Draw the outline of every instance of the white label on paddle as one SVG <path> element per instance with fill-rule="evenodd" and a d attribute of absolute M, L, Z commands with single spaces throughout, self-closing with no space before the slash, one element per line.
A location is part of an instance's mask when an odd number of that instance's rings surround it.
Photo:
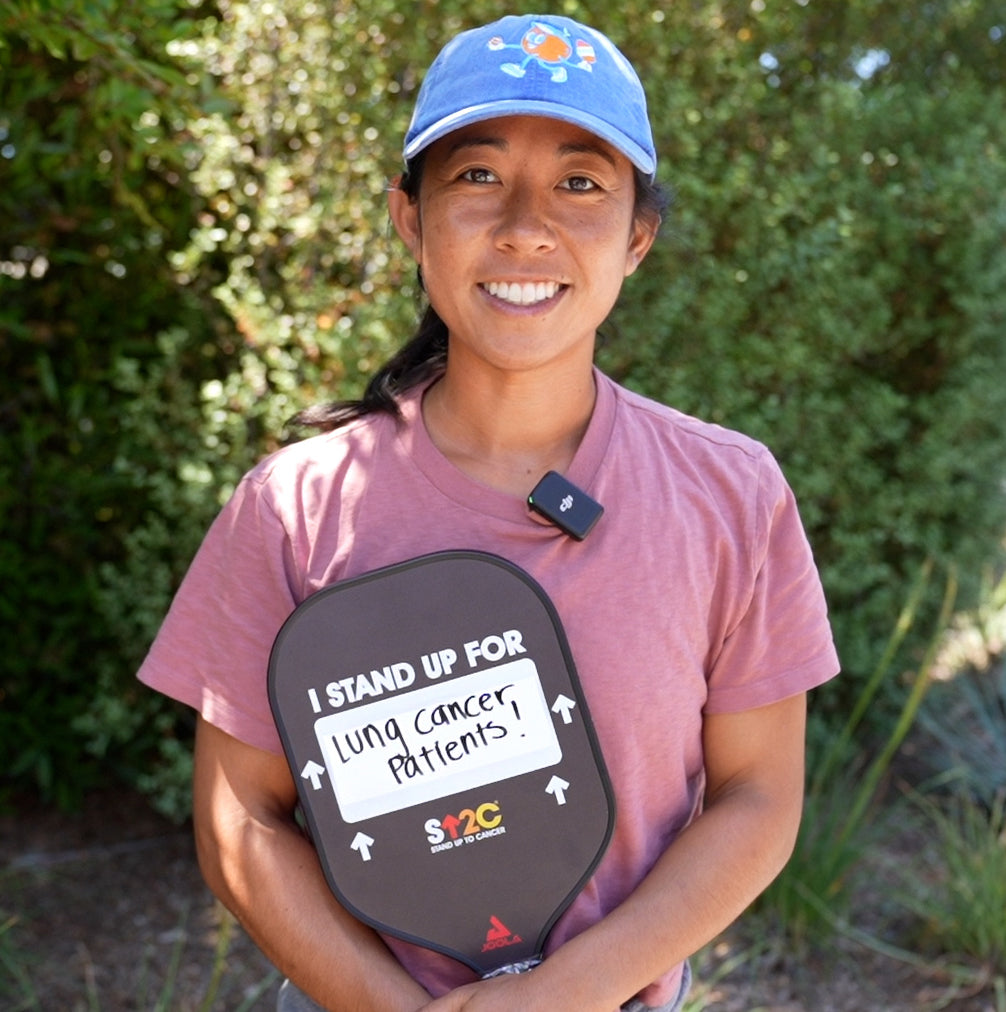
<path fill-rule="evenodd" d="M 452 794 L 552 766 L 561 761 L 562 753 L 534 661 L 526 658 L 321 718 L 313 725 L 343 820 L 352 824 Z"/>

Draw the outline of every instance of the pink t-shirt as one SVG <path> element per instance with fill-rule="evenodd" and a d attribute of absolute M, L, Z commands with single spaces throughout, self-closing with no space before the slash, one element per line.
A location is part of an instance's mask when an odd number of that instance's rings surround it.
<path fill-rule="evenodd" d="M 381 413 L 278 451 L 249 472 L 206 536 L 138 676 L 145 683 L 197 709 L 208 721 L 250 745 L 279 754 L 282 750 L 267 698 L 266 671 L 273 640 L 290 612 L 311 593 L 346 578 L 442 549 L 476 549 L 503 556 L 527 571 L 546 591 L 562 620 L 614 790 L 617 814 L 612 842 L 586 888 L 557 922 L 546 949 L 550 952 L 621 903 L 700 808 L 704 781 L 701 736 L 703 713 L 746 711 L 816 687 L 838 672 L 823 593 L 791 492 L 768 450 L 747 437 L 704 423 L 632 393 L 598 373 L 595 413 L 566 477 L 605 506 L 605 513 L 584 542 L 577 542 L 529 510 L 521 499 L 480 485 L 455 468 L 432 444 L 421 418 L 421 390 L 402 398 L 402 422 Z M 388 944 L 411 973 L 436 996 L 474 977 L 469 969 L 442 955 L 389 937 Z M 676 996 L 682 970 L 678 966 L 639 997 L 657 1007 Z"/>

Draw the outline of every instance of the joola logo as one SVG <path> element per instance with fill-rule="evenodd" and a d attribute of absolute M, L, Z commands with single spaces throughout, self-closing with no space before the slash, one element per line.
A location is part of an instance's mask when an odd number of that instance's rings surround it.
<path fill-rule="evenodd" d="M 508 44 L 499 36 L 495 36 L 488 42 L 488 48 L 493 51 L 512 49 L 518 50 L 525 55 L 521 63 L 505 63 L 500 66 L 505 73 L 518 78 L 525 76 L 529 64 L 536 64 L 549 72 L 554 83 L 564 83 L 568 78 L 567 67 L 591 72 L 596 57 L 593 45 L 583 40 L 570 41 L 568 33 L 537 21 L 526 33 L 519 44 Z"/>
<path fill-rule="evenodd" d="M 490 927 L 486 935 L 486 939 L 481 951 L 486 952 L 520 943 L 524 940 L 518 935 L 513 933 L 495 916 L 490 916 Z"/>

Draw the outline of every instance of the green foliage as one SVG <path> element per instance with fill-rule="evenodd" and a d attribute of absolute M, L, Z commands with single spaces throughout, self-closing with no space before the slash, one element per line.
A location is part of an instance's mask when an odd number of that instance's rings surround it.
<path fill-rule="evenodd" d="M 0 978 L 0 998 L 11 1012 L 25 1012 L 38 1007 L 38 999 L 32 984 L 25 955 L 13 935 L 18 922 L 15 916 L 8 917 L 0 908 L 0 969 L 4 970 Z"/>
<path fill-rule="evenodd" d="M 788 942 L 799 950 L 826 941 L 845 917 L 854 895 L 854 872 L 876 836 L 871 816 L 892 761 L 913 726 L 931 683 L 932 669 L 956 600 L 956 581 L 951 577 L 946 581 L 939 620 L 927 633 L 928 647 L 902 698 L 900 713 L 873 755 L 855 740 L 865 717 L 882 687 L 890 680 L 892 661 L 919 618 L 919 610 L 933 567 L 927 562 L 922 568 L 872 672 L 840 732 L 824 728 L 821 718 L 812 718 L 808 735 L 807 784 L 803 817 L 794 854 L 780 875 L 758 901 L 757 908 L 785 933 Z"/>
<path fill-rule="evenodd" d="M 956 616 L 938 662 L 938 679 L 920 711 L 915 747 L 919 759 L 939 784 L 951 783 L 956 792 L 969 795 L 974 801 L 990 810 L 1006 789 L 1006 662 L 1003 657 L 1006 640 L 1006 576 L 1000 576 L 997 581 L 988 575 L 982 606 Z"/>
<path fill-rule="evenodd" d="M 633 281 L 604 364 L 628 384 L 689 411 L 751 433 L 774 449 L 794 487 L 824 579 L 846 676 L 819 695 L 838 713 L 851 706 L 898 609 L 905 586 L 923 558 L 958 566 L 964 601 L 973 601 L 982 566 L 997 553 L 1003 525 L 1006 442 L 1003 438 L 1006 296 L 1006 164 L 1003 157 L 1002 38 L 987 4 L 931 4 L 924 20 L 890 4 L 754 5 L 708 26 L 713 38 L 655 30 L 631 35 L 650 65 L 675 67 L 655 93 L 664 175 L 679 191 L 669 237 Z M 855 60 L 877 47 L 890 61 L 866 80 L 855 73 Z M 905 654 L 916 657 L 923 644 L 909 640 Z M 940 603 L 935 595 L 923 604 L 931 617 Z"/>
<path fill-rule="evenodd" d="M 905 903 L 923 922 L 921 944 L 978 960 L 991 973 L 998 974 L 999 988 L 1006 987 L 1006 853 L 1006 793 L 1002 793 L 989 809 L 977 804 L 970 797 L 960 796 L 943 806 L 924 799 L 915 799 L 922 810 L 936 846 L 927 849 L 918 863 L 913 863 L 911 873 L 902 875 L 901 893 Z"/>
<path fill-rule="evenodd" d="M 136 470 L 163 477 L 172 468 L 173 431 L 163 429 L 159 456 L 150 440 L 129 444 L 128 415 L 135 412 L 165 426 L 159 395 L 136 405 L 116 377 L 128 364 L 140 375 L 158 364 L 157 332 L 169 326 L 184 337 L 184 362 L 176 371 L 191 392 L 227 358 L 213 325 L 220 315 L 195 285 L 182 290 L 164 253 L 185 243 L 200 200 L 184 178 L 194 150 L 184 134 L 195 87 L 162 50 L 189 15 L 178 4 L 154 3 L 137 10 L 116 5 L 15 3 L 0 18 L 0 133 L 0 433 L 0 657 L 0 790 L 29 786 L 65 805 L 110 770 L 85 759 L 86 740 L 77 724 L 99 681 L 100 665 L 133 661 L 138 644 L 119 640 L 97 611 L 102 566 L 124 563 L 129 539 L 154 505 Z M 121 669 L 114 683 L 118 694 L 131 678 Z M 168 560 L 178 575 L 185 561 L 176 555 Z"/>
<path fill-rule="evenodd" d="M 383 200 L 423 70 L 447 36 L 499 14 L 484 0 L 242 2 L 11 0 L 0 14 L 0 616 L 4 669 L 0 692 L 0 787 L 30 784 L 63 801 L 109 772 L 145 781 L 175 815 L 183 813 L 188 716 L 134 684 L 132 676 L 208 521 L 245 466 L 289 436 L 285 420 L 304 403 L 358 393 L 365 376 L 410 332 L 415 313 L 413 267 L 390 233 Z M 970 580 L 999 548 L 1004 518 L 1006 294 L 1003 27 L 986 2 L 933 0 L 923 19 L 901 5 L 865 0 L 838 5 L 699 2 L 676 6 L 562 1 L 552 8 L 606 28 L 639 67 L 647 88 L 664 178 L 678 196 L 664 239 L 628 285 L 600 361 L 617 378 L 680 409 L 750 432 L 774 449 L 794 487 L 821 567 L 847 675 L 820 695 L 833 724 L 855 705 L 921 560 L 961 573 L 963 602 L 969 603 Z M 900 706 L 886 679 L 868 720 L 894 721 Z M 941 602 L 927 593 L 915 629 L 929 628 Z M 910 664 L 926 646 L 913 631 L 900 646 Z"/>
<path fill-rule="evenodd" d="M 255 391 L 264 432 L 280 434 L 288 417 L 306 403 L 358 391 L 367 376 L 411 328 L 413 311 L 402 284 L 413 273 L 393 253 L 383 218 L 383 192 L 395 165 L 387 144 L 388 119 L 400 103 L 399 121 L 408 115 L 396 77 L 394 41 L 376 26 L 385 22 L 402 34 L 405 18 L 392 4 L 371 4 L 366 11 L 339 3 L 331 21 L 314 2 L 275 5 L 263 13 L 256 4 L 224 3 L 222 23 L 208 24 L 202 37 L 189 39 L 184 46 L 212 75 L 237 112 L 200 115 L 189 124 L 204 156 L 192 179 L 208 203 L 189 247 L 174 262 L 188 277 L 202 275 L 208 261 L 226 263 L 226 273 L 213 291 L 243 336 L 247 350 L 240 367 L 225 380 L 225 396 L 246 399 L 249 387 Z"/>
<path fill-rule="evenodd" d="M 924 759 L 934 773 L 944 776 L 951 770 L 960 780 L 959 789 L 973 798 L 976 803 L 991 809 L 1000 797 L 1006 795 L 1006 665 L 1000 662 L 986 671 L 961 673 L 954 680 L 936 686 L 920 714 L 920 726 L 927 734 Z"/>

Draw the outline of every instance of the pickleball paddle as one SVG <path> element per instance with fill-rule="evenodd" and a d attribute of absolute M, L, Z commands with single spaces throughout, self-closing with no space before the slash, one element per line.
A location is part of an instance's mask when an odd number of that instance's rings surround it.
<path fill-rule="evenodd" d="M 310 596 L 292 613 L 276 638 L 269 664 L 269 700 L 329 887 L 348 911 L 380 931 L 445 953 L 485 976 L 538 962 L 550 929 L 586 883 L 608 845 L 615 820 L 611 788 L 565 636 L 553 604 L 529 574 L 498 556 L 470 550 L 434 553 L 338 583 Z"/>

